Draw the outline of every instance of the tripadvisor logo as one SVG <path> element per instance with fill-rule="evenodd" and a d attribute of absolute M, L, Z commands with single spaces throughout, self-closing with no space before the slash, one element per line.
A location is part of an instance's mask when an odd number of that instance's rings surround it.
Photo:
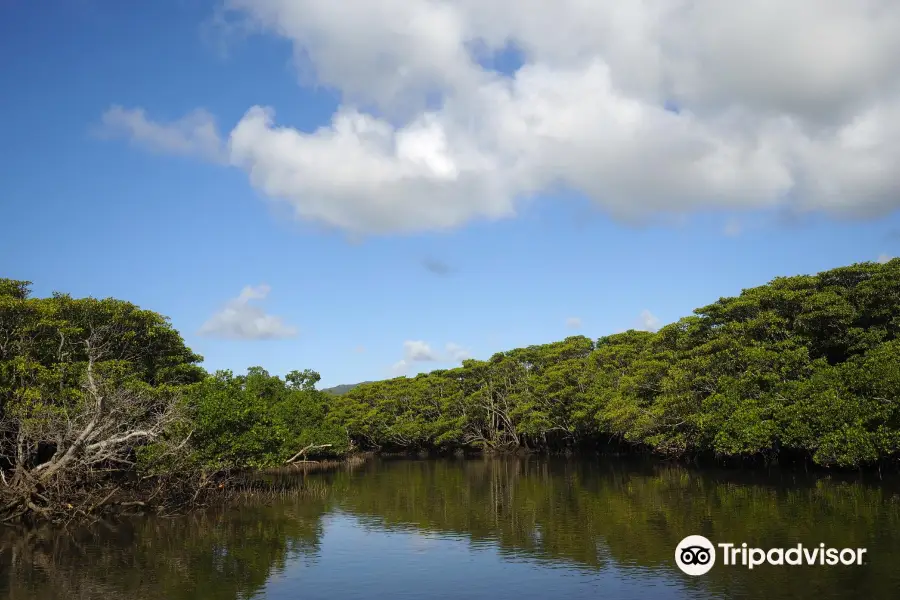
<path fill-rule="evenodd" d="M 801 544 L 788 548 L 773 548 L 766 550 L 760 548 L 750 547 L 746 544 L 722 543 L 714 544 L 703 536 L 690 534 L 677 545 L 675 552 L 675 563 L 685 573 L 694 577 L 705 574 L 715 565 L 717 558 L 717 546 L 721 555 L 721 564 L 725 566 L 741 566 L 750 569 L 765 564 L 780 566 L 813 565 L 830 566 L 841 565 L 862 565 L 866 548 L 830 548 L 821 543 L 817 546 L 807 547 Z"/>
<path fill-rule="evenodd" d="M 712 543 L 705 537 L 698 535 L 690 535 L 682 540 L 676 548 L 675 557 L 676 564 L 685 573 L 692 576 L 698 576 L 706 573 L 715 565 L 716 551 Z"/>

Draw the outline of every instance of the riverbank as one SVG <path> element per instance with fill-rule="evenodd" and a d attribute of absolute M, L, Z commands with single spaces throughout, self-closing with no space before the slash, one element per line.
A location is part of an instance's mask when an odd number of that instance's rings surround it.
<path fill-rule="evenodd" d="M 469 459 L 482 457 L 561 458 L 580 460 L 600 460 L 649 461 L 664 464 L 673 464 L 689 468 L 734 471 L 765 471 L 778 470 L 788 473 L 806 473 L 811 475 L 849 477 L 860 473 L 878 478 L 900 475 L 900 458 L 888 457 L 869 464 L 853 467 L 832 466 L 815 463 L 807 454 L 784 452 L 775 456 L 756 455 L 746 456 L 722 456 L 707 452 L 693 455 L 668 456 L 658 452 L 652 447 L 631 445 L 623 443 L 607 443 L 576 448 L 544 449 L 486 450 L 471 448 L 451 448 L 441 447 L 410 450 L 395 449 L 372 454 L 381 459 L 420 459 L 452 458 Z"/>
<path fill-rule="evenodd" d="M 89 489 L 73 490 L 81 501 L 52 503 L 48 500 L 39 510 L 21 510 L 7 515 L 0 523 L 10 525 L 21 524 L 32 525 L 42 522 L 65 524 L 95 520 L 101 518 L 125 517 L 149 514 L 172 516 L 236 502 L 251 501 L 259 502 L 287 497 L 319 497 L 327 491 L 319 482 L 310 482 L 305 475 L 340 470 L 352 470 L 363 465 L 375 456 L 371 453 L 357 453 L 340 459 L 298 461 L 278 468 L 250 469 L 195 474 L 156 480 L 152 478 L 130 483 L 125 480 L 99 480 Z M 0 490 L 0 498 L 7 496 L 0 506 L 12 504 L 18 499 L 5 490 Z"/>
<path fill-rule="evenodd" d="M 216 473 L 190 480 L 158 482 L 146 481 L 140 486 L 105 486 L 103 493 L 98 489 L 91 494 L 94 502 L 75 504 L 69 503 L 38 513 L 24 513 L 21 519 L 3 519 L 4 524 L 45 522 L 67 523 L 150 514 L 170 516 L 232 503 L 275 501 L 286 497 L 319 498 L 327 494 L 327 486 L 320 480 L 306 479 L 307 475 L 360 468 L 374 460 L 383 461 L 423 460 L 452 458 L 461 460 L 484 459 L 521 459 L 539 461 L 560 459 L 585 462 L 616 462 L 633 465 L 637 464 L 674 465 L 702 473 L 732 473 L 736 476 L 765 477 L 775 471 L 787 476 L 826 477 L 838 481 L 854 482 L 861 477 L 874 482 L 887 476 L 896 482 L 900 469 L 895 462 L 853 469 L 824 467 L 798 457 L 792 461 L 766 461 L 757 459 L 725 460 L 712 456 L 666 458 L 658 455 L 648 448 L 636 452 L 634 448 L 619 447 L 578 451 L 569 449 L 556 452 L 519 449 L 513 452 L 457 448 L 452 450 L 442 448 L 412 451 L 360 452 L 338 459 L 300 461 L 280 467 Z"/>
<path fill-rule="evenodd" d="M 134 486 L 106 484 L 106 488 L 91 491 L 92 503 L 67 503 L 39 512 L 25 512 L 17 518 L 3 520 L 3 524 L 79 523 L 151 514 L 173 516 L 244 502 L 262 503 L 294 498 L 320 499 L 327 495 L 328 487 L 324 480 L 306 476 L 358 469 L 374 461 L 487 460 L 561 461 L 565 462 L 632 465 L 655 468 L 669 465 L 700 474 L 716 473 L 722 476 L 762 480 L 776 472 L 785 477 L 825 478 L 835 481 L 853 482 L 863 480 L 875 482 L 888 478 L 896 483 L 900 472 L 896 461 L 853 469 L 825 467 L 799 457 L 794 460 L 767 461 L 752 458 L 723 460 L 712 455 L 668 458 L 659 455 L 650 448 L 639 449 L 621 445 L 608 445 L 603 448 L 553 451 L 517 449 L 513 451 L 454 448 L 357 452 L 338 459 L 305 460 L 278 467 L 226 471 L 188 478 L 159 481 L 148 480 Z"/>

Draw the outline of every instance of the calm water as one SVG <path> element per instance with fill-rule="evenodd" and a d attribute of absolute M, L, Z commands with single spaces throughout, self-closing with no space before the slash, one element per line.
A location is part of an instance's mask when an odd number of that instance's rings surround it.
<path fill-rule="evenodd" d="M 327 482 L 329 492 L 319 497 L 209 511 L 176 519 L 148 518 L 66 534 L 58 531 L 0 532 L 0 596 L 17 599 L 84 598 L 232 600 L 238 598 L 305 599 L 449 599 L 744 598 L 900 598 L 900 494 L 888 483 L 806 477 L 788 473 L 694 472 L 668 464 L 530 459 L 377 461 L 355 469 L 308 477 L 308 481 Z M 719 565 L 698 578 L 681 574 L 674 562 L 675 545 L 689 533 L 764 548 L 796 545 L 868 548 L 864 566 L 763 566 L 752 569 Z"/>

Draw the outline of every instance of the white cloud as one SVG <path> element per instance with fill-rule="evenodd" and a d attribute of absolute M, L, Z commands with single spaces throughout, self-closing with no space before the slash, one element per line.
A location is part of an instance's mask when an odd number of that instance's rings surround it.
<path fill-rule="evenodd" d="M 446 344 L 445 348 L 446 352 L 446 359 L 450 362 L 461 362 L 471 357 L 469 350 L 455 343 L 451 342 Z"/>
<path fill-rule="evenodd" d="M 246 171 L 255 187 L 290 206 L 298 217 L 332 225 L 359 234 L 448 229 L 474 220 L 513 217 L 522 199 L 561 184 L 581 191 L 615 218 L 636 219 L 660 213 L 683 214 L 702 208 L 742 209 L 771 208 L 875 216 L 900 207 L 900 182 L 893 167 L 900 161 L 900 60 L 900 3 L 889 0 L 758 0 L 737 5 L 716 0 L 646 0 L 642 2 L 563 0 L 360 0 L 350 12 L 327 0 L 226 0 L 226 7 L 240 20 L 291 41 L 304 79 L 340 90 L 345 103 L 327 125 L 311 133 L 276 124 L 273 109 L 252 106 L 228 136 L 228 162 Z M 160 149 L 205 155 L 218 145 L 207 120 L 196 126 L 153 125 L 142 114 L 120 110 L 134 138 Z M 524 64 L 511 77 L 481 67 L 476 58 L 511 45 L 520 49 Z M 375 107 L 383 118 L 361 111 L 360 106 Z"/>
<path fill-rule="evenodd" d="M 656 316 L 652 314 L 649 310 L 645 309 L 641 313 L 639 318 L 640 328 L 642 330 L 653 332 L 657 331 L 659 327 L 660 321 Z"/>
<path fill-rule="evenodd" d="M 214 117 L 204 110 L 199 109 L 176 121 L 165 123 L 150 121 L 142 109 L 126 109 L 120 106 L 112 106 L 102 115 L 101 124 L 96 132 L 102 137 L 126 137 L 136 144 L 153 151 L 200 158 L 215 162 L 227 162 L 224 145 L 217 129 Z"/>
<path fill-rule="evenodd" d="M 431 362 L 461 362 L 471 356 L 468 350 L 460 345 L 452 342 L 446 343 L 444 352 L 435 352 L 428 343 L 420 340 L 408 340 L 403 343 L 403 358 L 395 363 L 392 368 L 397 374 L 404 373 L 416 363 Z"/>
<path fill-rule="evenodd" d="M 403 342 L 404 354 L 404 358 L 410 362 L 424 362 L 437 360 L 437 356 L 431 348 L 429 344 L 423 341 L 408 341 Z"/>
<path fill-rule="evenodd" d="M 894 258 L 889 255 L 885 254 L 882 254 L 878 256 L 877 262 L 881 264 L 884 264 L 888 262 Z"/>
<path fill-rule="evenodd" d="M 582 326 L 582 320 L 578 317 L 570 317 L 566 319 L 566 327 L 572 329 L 580 329 Z"/>
<path fill-rule="evenodd" d="M 200 335 L 230 339 L 253 340 L 290 338 L 297 335 L 297 330 L 292 326 L 288 325 L 279 317 L 267 314 L 263 309 L 249 303 L 254 300 L 263 300 L 269 295 L 270 287 L 264 284 L 259 286 L 246 286 L 237 298 L 232 299 L 218 312 L 213 315 L 199 330 Z"/>

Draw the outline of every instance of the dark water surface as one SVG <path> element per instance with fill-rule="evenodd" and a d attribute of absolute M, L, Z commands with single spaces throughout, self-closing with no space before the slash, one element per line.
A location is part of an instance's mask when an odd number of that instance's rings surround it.
<path fill-rule="evenodd" d="M 99 524 L 75 535 L 57 530 L 0 531 L 0 597 L 19 599 L 83 598 L 232 600 L 238 598 L 307 599 L 481 599 L 710 598 L 900 598 L 900 496 L 892 483 L 806 476 L 788 472 L 691 471 L 668 463 L 526 459 L 422 460 L 376 461 L 351 470 L 307 476 L 313 487 L 328 482 L 327 494 L 201 512 L 178 518 L 143 518 L 112 526 Z M 725 566 L 718 562 L 706 576 L 684 576 L 674 563 L 675 545 L 688 534 L 702 534 L 715 543 L 724 541 L 764 548 L 820 545 L 868 549 L 863 566 Z"/>

